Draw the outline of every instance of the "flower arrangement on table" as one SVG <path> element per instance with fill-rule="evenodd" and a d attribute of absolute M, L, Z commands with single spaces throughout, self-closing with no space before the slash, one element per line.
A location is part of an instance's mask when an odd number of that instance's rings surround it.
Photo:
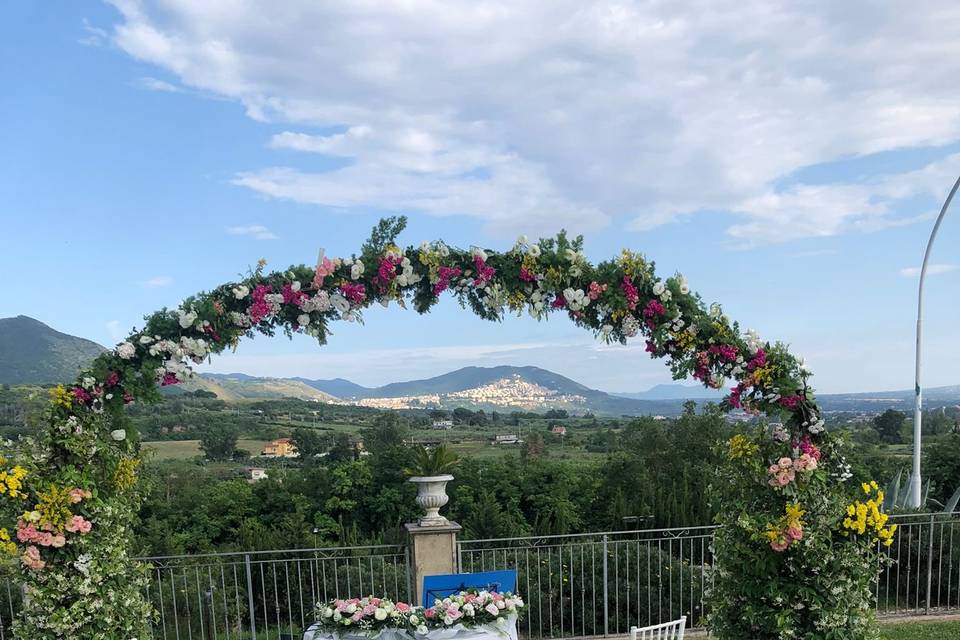
<path fill-rule="evenodd" d="M 521 597 L 515 594 L 478 590 L 468 590 L 435 601 L 434 605 L 428 608 L 412 606 L 403 602 L 370 596 L 364 598 L 338 599 L 318 605 L 316 609 L 317 627 L 323 631 L 341 634 L 376 636 L 386 630 L 423 636 L 436 629 L 448 629 L 460 627 L 468 629 L 490 626 L 502 634 L 510 623 L 522 617 L 525 605 Z"/>

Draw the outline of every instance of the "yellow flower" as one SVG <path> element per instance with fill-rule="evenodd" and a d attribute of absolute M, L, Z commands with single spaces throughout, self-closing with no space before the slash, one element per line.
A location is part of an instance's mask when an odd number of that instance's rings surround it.
<path fill-rule="evenodd" d="M 870 485 L 866 482 L 862 484 L 863 493 L 867 494 L 871 493 L 870 492 Z"/>
<path fill-rule="evenodd" d="M 50 390 L 50 393 L 54 406 L 61 406 L 68 409 L 72 407 L 74 396 L 62 385 L 58 385 L 58 386 Z"/>
<path fill-rule="evenodd" d="M 728 455 L 731 460 L 743 458 L 749 458 L 756 454 L 759 450 L 759 446 L 752 442 L 745 436 L 741 434 L 736 434 L 728 441 L 729 451 Z"/>

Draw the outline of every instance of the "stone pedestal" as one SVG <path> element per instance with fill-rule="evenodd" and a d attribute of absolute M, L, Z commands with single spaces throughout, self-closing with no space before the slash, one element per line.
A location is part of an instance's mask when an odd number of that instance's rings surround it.
<path fill-rule="evenodd" d="M 441 526 L 421 526 L 416 523 L 409 523 L 405 525 L 409 537 L 414 584 L 415 604 L 421 604 L 423 597 L 423 577 L 429 575 L 442 575 L 458 573 L 457 535 L 463 528 L 453 521 Z"/>

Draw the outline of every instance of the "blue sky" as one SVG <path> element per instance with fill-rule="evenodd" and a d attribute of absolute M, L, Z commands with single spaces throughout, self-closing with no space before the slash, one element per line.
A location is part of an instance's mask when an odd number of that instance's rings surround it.
<path fill-rule="evenodd" d="M 960 168 L 960 92 L 949 80 L 958 76 L 957 8 L 932 2 L 910 19 L 813 3 L 796 15 L 791 3 L 734 3 L 726 11 L 704 12 L 694 3 L 671 6 L 563 2 L 334 5 L 219 2 L 125 2 L 63 3 L 56 10 L 20 0 L 9 5 L 0 43 L 0 141 L 0 205 L 5 241 L 0 266 L 7 275 L 0 316 L 28 314 L 66 332 L 112 344 L 148 312 L 235 277 L 262 256 L 274 267 L 314 260 L 320 246 L 331 256 L 352 253 L 381 214 L 405 213 L 410 219 L 406 242 L 440 238 L 454 244 L 507 248 L 519 234 L 548 235 L 563 227 L 586 234 L 588 257 L 602 260 L 627 247 L 644 252 L 665 272 L 681 271 L 707 301 L 719 300 L 742 325 L 790 343 L 813 367 L 817 387 L 828 392 L 911 388 L 916 277 L 905 270 L 918 267 L 934 215 Z M 662 364 L 646 360 L 642 345 L 603 347 L 558 317 L 543 325 L 526 318 L 486 324 L 446 302 L 424 319 L 395 310 L 371 310 L 364 326 L 341 325 L 323 350 L 306 340 L 254 340 L 207 366 L 207 370 L 349 378 L 366 385 L 433 375 L 467 364 L 538 364 L 605 390 L 635 391 L 670 379 Z M 944 223 L 928 281 L 926 385 L 960 384 L 960 344 L 957 339 L 960 213 Z"/>

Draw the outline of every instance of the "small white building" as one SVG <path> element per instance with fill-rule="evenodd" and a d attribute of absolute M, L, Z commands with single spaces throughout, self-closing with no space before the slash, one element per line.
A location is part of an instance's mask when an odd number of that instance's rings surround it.
<path fill-rule="evenodd" d="M 520 444 L 520 440 L 517 435 L 513 434 L 506 434 L 504 435 L 495 435 L 492 444 L 497 445 L 513 445 Z"/>
<path fill-rule="evenodd" d="M 264 468 L 259 468 L 253 467 L 247 469 L 248 481 L 254 482 L 268 478 L 267 470 Z"/>
<path fill-rule="evenodd" d="M 453 421 L 450 419 L 446 419 L 442 420 L 434 420 L 432 423 L 432 428 L 438 430 L 447 430 L 452 429 L 453 425 Z"/>

